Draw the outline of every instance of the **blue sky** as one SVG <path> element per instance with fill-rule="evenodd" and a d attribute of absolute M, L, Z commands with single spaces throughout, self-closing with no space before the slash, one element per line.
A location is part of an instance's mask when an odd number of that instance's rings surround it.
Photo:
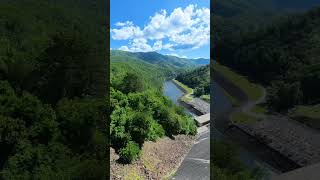
<path fill-rule="evenodd" d="M 160 53 L 174 55 L 182 57 L 195 58 L 201 57 L 206 58 L 210 58 L 210 21 L 209 0 L 111 0 L 110 10 L 111 40 L 110 44 L 112 49 L 118 49 L 136 52 L 141 52 L 156 51 Z"/>

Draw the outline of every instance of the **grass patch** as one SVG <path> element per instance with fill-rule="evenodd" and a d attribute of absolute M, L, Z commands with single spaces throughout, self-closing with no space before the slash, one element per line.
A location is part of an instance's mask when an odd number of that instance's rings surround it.
<path fill-rule="evenodd" d="M 193 93 L 193 89 L 182 83 L 174 79 L 173 78 L 174 83 L 178 86 L 187 94 L 192 94 Z"/>
<path fill-rule="evenodd" d="M 234 97 L 232 96 L 227 92 L 223 89 L 223 91 L 224 95 L 228 98 L 231 103 L 233 107 L 239 107 L 240 106 L 240 102 Z"/>
<path fill-rule="evenodd" d="M 201 99 L 209 103 L 210 103 L 210 95 L 204 95 L 200 96 Z"/>
<path fill-rule="evenodd" d="M 248 95 L 249 99 L 253 101 L 257 101 L 263 94 L 262 87 L 256 84 L 252 83 L 245 77 L 234 72 L 227 67 L 224 66 L 217 63 L 215 63 L 213 67 L 214 70 L 220 73 L 229 80 L 235 85 L 239 87 L 241 89 Z"/>
<path fill-rule="evenodd" d="M 193 98 L 188 95 L 185 95 L 179 99 L 184 102 L 188 102 L 192 101 Z"/>
<path fill-rule="evenodd" d="M 189 102 L 194 98 L 191 96 L 193 93 L 193 89 L 182 83 L 174 79 L 173 78 L 173 82 L 186 94 L 184 96 L 180 98 L 180 100 L 185 102 Z"/>
<path fill-rule="evenodd" d="M 156 168 L 156 164 L 161 162 L 161 161 L 151 156 L 148 156 L 146 153 L 145 155 L 143 151 L 142 154 L 141 159 L 142 161 L 144 166 L 149 170 L 153 172 L 158 172 L 158 169 Z"/>
<path fill-rule="evenodd" d="M 137 168 L 133 167 L 131 167 L 128 171 L 127 175 L 123 178 L 126 180 L 142 180 L 144 179 L 140 176 L 138 171 Z"/>
<path fill-rule="evenodd" d="M 242 112 L 234 112 L 231 116 L 231 121 L 234 123 L 253 123 L 259 121 L 259 119 L 248 115 Z"/>
<path fill-rule="evenodd" d="M 254 106 L 251 110 L 253 112 L 260 114 L 265 114 L 269 111 L 266 109 L 267 108 L 260 105 L 256 105 L 258 106 Z"/>
<path fill-rule="evenodd" d="M 300 122 L 305 124 L 310 127 L 317 129 L 320 129 L 320 104 L 312 106 L 297 106 L 289 111 L 289 117 Z"/>

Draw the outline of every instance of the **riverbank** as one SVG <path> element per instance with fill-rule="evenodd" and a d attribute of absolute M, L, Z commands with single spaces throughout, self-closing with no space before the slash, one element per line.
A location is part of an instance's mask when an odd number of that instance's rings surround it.
<path fill-rule="evenodd" d="M 179 100 L 187 103 L 188 102 L 192 101 L 193 97 L 192 98 L 193 90 L 193 89 L 174 79 L 172 79 L 172 81 L 180 90 L 184 92 L 184 95 L 182 97 L 181 96 Z"/>
<path fill-rule="evenodd" d="M 206 101 L 200 98 L 194 97 L 192 96 L 193 92 L 193 89 L 192 89 L 180 82 L 174 79 L 171 81 L 184 93 L 179 99 L 180 104 L 196 115 L 199 116 L 209 113 L 210 113 L 210 104 Z"/>
<path fill-rule="evenodd" d="M 287 158 L 280 153 L 276 150 L 270 147 L 259 139 L 243 130 L 238 124 L 253 124 L 258 121 L 255 116 L 251 116 L 251 110 L 257 109 L 255 107 L 256 103 L 261 103 L 263 98 L 259 97 L 254 98 L 258 101 L 252 102 L 247 94 L 241 88 L 236 85 L 229 79 L 219 72 L 215 71 L 214 74 L 214 81 L 221 86 L 224 90 L 238 101 L 240 107 L 234 107 L 229 111 L 220 116 L 215 119 L 216 128 L 220 131 L 224 133 L 231 141 L 237 142 L 238 145 L 246 149 L 255 156 L 259 157 L 261 161 L 271 166 L 273 168 L 268 168 L 273 174 L 277 174 L 280 172 L 285 172 L 293 169 L 299 166 L 292 164 L 292 161 Z M 235 119 L 239 121 L 232 121 L 232 116 L 235 113 L 239 113 L 237 117 L 233 117 Z"/>
<path fill-rule="evenodd" d="M 250 122 L 254 122 L 259 120 L 264 117 L 263 112 L 267 111 L 266 110 L 257 105 L 264 102 L 266 95 L 266 91 L 261 87 L 252 83 L 247 80 L 243 80 L 245 78 L 233 72 L 229 69 L 219 64 L 218 72 L 216 69 L 214 72 L 214 81 L 222 87 L 223 92 L 232 104 L 234 110 L 230 112 L 229 118 L 231 123 L 243 122 L 245 121 Z M 250 98 L 250 92 L 255 91 L 255 96 Z M 253 112 L 258 109 L 260 110 L 257 112 Z M 239 84 L 241 84 L 242 87 L 239 87 Z M 235 81 L 241 79 L 239 82 Z M 261 96 L 257 96 L 258 93 Z M 242 83 L 238 83 L 241 81 Z"/>
<path fill-rule="evenodd" d="M 213 67 L 213 70 L 217 73 L 221 74 L 233 84 L 237 87 L 241 89 L 246 95 L 248 100 L 252 101 L 256 101 L 263 96 L 263 91 L 262 89 L 263 87 L 254 83 L 250 82 L 247 78 L 236 73 L 231 70 L 227 67 L 219 64 L 220 63 L 215 63 Z"/>

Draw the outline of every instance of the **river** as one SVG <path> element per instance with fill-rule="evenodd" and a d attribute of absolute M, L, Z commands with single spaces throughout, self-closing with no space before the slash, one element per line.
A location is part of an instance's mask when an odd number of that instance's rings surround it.
<path fill-rule="evenodd" d="M 229 100 L 225 95 L 222 88 L 218 85 L 214 83 L 212 86 L 212 93 L 214 94 L 212 99 L 213 113 L 214 116 L 218 117 L 223 114 L 226 113 L 232 109 L 232 106 Z M 279 173 L 270 166 L 261 160 L 256 156 L 252 153 L 251 153 L 244 148 L 240 146 L 238 146 L 239 152 L 239 159 L 247 166 L 252 169 L 256 167 L 262 167 L 266 171 L 268 175 L 278 174 Z M 175 104 L 180 105 L 179 100 L 179 99 L 184 93 L 171 81 L 166 81 L 164 84 L 164 95 L 165 95 L 171 99 Z M 220 132 L 215 128 L 212 125 L 210 129 L 212 137 L 210 138 L 229 140 L 227 136 Z M 187 112 L 188 112 L 193 115 L 195 115 L 191 112 L 186 108 L 185 108 Z"/>

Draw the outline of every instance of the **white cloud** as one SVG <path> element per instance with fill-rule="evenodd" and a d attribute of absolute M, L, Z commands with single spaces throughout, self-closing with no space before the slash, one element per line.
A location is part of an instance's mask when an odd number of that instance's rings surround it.
<path fill-rule="evenodd" d="M 133 39 L 131 43 L 130 44 L 131 46 L 130 51 L 137 52 L 146 52 L 153 51 L 153 49 L 148 43 L 147 45 L 147 40 L 143 38 L 136 38 L 138 39 Z"/>
<path fill-rule="evenodd" d="M 124 22 L 118 22 L 114 25 L 122 27 L 123 26 L 133 26 L 133 22 L 131 21 L 128 21 Z"/>
<path fill-rule="evenodd" d="M 111 29 L 111 35 L 114 40 L 129 40 L 129 50 L 134 51 L 142 50 L 147 51 L 155 51 L 163 49 L 174 50 L 175 47 L 191 48 L 196 49 L 209 43 L 210 35 L 210 10 L 207 8 L 199 8 L 195 5 L 192 4 L 183 9 L 182 7 L 175 8 L 169 15 L 165 9 L 157 12 L 149 18 L 149 22 L 142 28 L 136 26 L 130 21 L 116 23 L 117 28 Z M 154 42 L 153 46 L 147 44 L 149 40 Z M 163 45 L 163 40 L 169 41 Z"/>
<path fill-rule="evenodd" d="M 166 55 L 179 57 L 180 58 L 189 58 L 186 56 L 181 56 L 175 53 L 169 53 L 171 54 L 166 54 Z"/>
<path fill-rule="evenodd" d="M 142 38 L 138 38 L 131 40 L 129 43 L 129 47 L 127 46 L 121 46 L 119 49 L 119 50 L 135 52 L 146 52 L 153 51 L 153 48 L 148 44 L 146 39 Z"/>
<path fill-rule="evenodd" d="M 162 48 L 162 41 L 159 40 L 155 42 L 153 46 L 153 50 L 155 51 L 163 49 Z"/>
<path fill-rule="evenodd" d="M 122 46 L 118 49 L 120 50 L 127 51 L 129 51 L 129 48 L 126 46 Z"/>
<path fill-rule="evenodd" d="M 134 38 L 141 37 L 143 36 L 143 32 L 141 31 L 140 27 L 136 26 L 134 26 L 132 22 L 127 21 L 127 22 L 124 23 L 120 22 L 116 23 L 116 25 L 122 27 L 119 29 L 111 29 L 111 35 L 113 39 L 118 40 L 125 40 Z"/>

